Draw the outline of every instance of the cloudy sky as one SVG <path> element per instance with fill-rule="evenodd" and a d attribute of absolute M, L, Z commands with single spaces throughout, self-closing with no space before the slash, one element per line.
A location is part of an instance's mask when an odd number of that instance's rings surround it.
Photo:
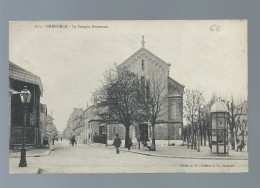
<path fill-rule="evenodd" d="M 211 21 L 62 21 L 40 22 L 10 22 L 9 41 L 9 60 L 41 77 L 44 91 L 41 103 L 47 104 L 48 110 L 53 112 L 54 122 L 60 131 L 66 127 L 66 123 L 74 107 L 85 109 L 90 102 L 92 93 L 100 84 L 105 70 L 115 62 L 119 64 L 141 48 L 141 36 L 145 35 L 145 47 L 150 51 L 171 65 L 170 76 L 187 88 L 201 88 L 204 92 L 207 101 L 214 92 L 224 97 L 233 97 L 237 99 L 246 99 L 248 94 L 247 37 L 247 22 L 243 20 L 224 21 L 209 20 Z M 54 28 L 50 25 L 67 25 L 67 28 Z M 106 26 L 100 29 L 96 26 Z"/>

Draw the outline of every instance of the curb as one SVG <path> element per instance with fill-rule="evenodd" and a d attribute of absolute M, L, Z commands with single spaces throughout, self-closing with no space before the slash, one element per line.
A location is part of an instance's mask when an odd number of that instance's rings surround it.
<path fill-rule="evenodd" d="M 54 149 L 53 150 L 51 149 L 49 150 L 48 150 L 42 154 L 27 155 L 25 156 L 28 157 L 41 157 L 49 155 Z M 20 155 L 14 156 L 10 156 L 9 154 L 9 158 L 20 158 Z"/>
<path fill-rule="evenodd" d="M 134 153 L 147 156 L 160 157 L 164 158 L 168 158 L 185 159 L 197 159 L 214 160 L 249 160 L 247 159 L 242 158 L 228 157 L 195 157 L 179 156 L 162 155 L 160 155 L 147 153 L 135 151 L 131 151 L 131 150 L 129 151 L 125 149 L 121 149 L 121 151 L 126 152 Z M 94 145 L 89 144 L 92 146 L 101 148 L 102 147 L 111 149 L 113 149 L 108 147 L 101 145 L 103 144 L 92 144 Z"/>

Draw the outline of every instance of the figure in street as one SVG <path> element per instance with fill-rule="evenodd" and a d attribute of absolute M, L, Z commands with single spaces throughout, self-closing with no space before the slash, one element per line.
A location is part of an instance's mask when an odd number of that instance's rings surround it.
<path fill-rule="evenodd" d="M 75 136 L 75 135 L 74 134 L 72 138 L 71 139 L 71 143 L 73 147 L 76 141 Z"/>
<path fill-rule="evenodd" d="M 55 137 L 53 137 L 52 140 L 52 145 L 54 145 Z"/>
<path fill-rule="evenodd" d="M 119 148 L 121 145 L 121 139 L 120 139 L 118 134 L 116 134 L 116 138 L 114 140 L 113 146 L 114 144 L 116 148 L 116 153 L 119 154 L 120 152 L 119 153 Z"/>
<path fill-rule="evenodd" d="M 128 151 L 130 151 L 131 146 L 132 148 L 133 142 L 132 144 L 132 139 L 129 139 L 128 147 Z"/>

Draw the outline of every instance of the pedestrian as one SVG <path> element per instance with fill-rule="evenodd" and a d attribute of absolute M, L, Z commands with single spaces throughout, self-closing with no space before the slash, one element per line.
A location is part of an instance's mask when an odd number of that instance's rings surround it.
<path fill-rule="evenodd" d="M 53 137 L 52 140 L 52 145 L 54 145 L 55 137 Z"/>
<path fill-rule="evenodd" d="M 121 145 L 121 139 L 120 139 L 118 134 L 116 134 L 116 138 L 114 140 L 113 145 L 115 145 L 116 149 L 116 153 L 119 154 L 120 152 L 119 153 L 119 148 Z"/>
<path fill-rule="evenodd" d="M 72 146 L 74 146 L 76 140 L 75 139 L 75 135 L 73 135 L 73 137 L 71 139 Z"/>
<path fill-rule="evenodd" d="M 132 139 L 129 139 L 128 147 L 128 151 L 130 151 L 131 146 L 132 148 L 133 142 L 132 144 Z"/>

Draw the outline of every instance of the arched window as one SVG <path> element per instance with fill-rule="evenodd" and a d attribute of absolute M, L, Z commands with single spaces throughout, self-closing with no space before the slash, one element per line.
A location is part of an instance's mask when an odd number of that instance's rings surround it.
<path fill-rule="evenodd" d="M 144 70 L 144 60 L 142 58 L 142 70 Z"/>
<path fill-rule="evenodd" d="M 141 89 L 144 93 L 145 89 L 145 78 L 143 77 L 141 77 Z"/>

